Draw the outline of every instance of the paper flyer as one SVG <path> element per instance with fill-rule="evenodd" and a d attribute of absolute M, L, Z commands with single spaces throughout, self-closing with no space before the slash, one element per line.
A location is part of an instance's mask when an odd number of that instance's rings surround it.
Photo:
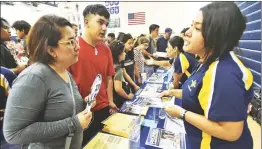
<path fill-rule="evenodd" d="M 180 133 L 175 133 L 168 131 L 167 131 L 163 129 L 155 128 L 151 128 L 148 134 L 148 136 L 145 144 L 149 146 L 152 146 L 163 149 L 186 149 L 185 139 L 185 135 Z"/>
<path fill-rule="evenodd" d="M 143 90 L 140 94 L 139 96 L 152 97 L 158 97 L 162 91 L 162 86 L 164 85 L 160 84 L 152 84 L 148 83 L 148 85 L 147 83 Z"/>
<path fill-rule="evenodd" d="M 164 81 L 165 74 L 161 73 L 154 73 L 148 78 L 147 83 L 153 83 L 162 84 Z"/>
<path fill-rule="evenodd" d="M 145 97 L 137 96 L 135 100 L 131 102 L 128 103 L 130 104 L 142 106 L 146 106 L 153 107 L 163 108 L 164 106 L 162 101 L 161 98 Z"/>
<path fill-rule="evenodd" d="M 173 119 L 172 117 L 172 119 L 168 116 L 167 115 L 164 126 L 165 130 L 170 131 L 176 133 L 181 133 L 186 134 L 186 133 L 183 121 L 179 119 Z"/>
<path fill-rule="evenodd" d="M 121 137 L 112 135 L 111 134 L 107 134 L 99 132 L 83 149 L 125 149 L 129 148 L 129 140 L 126 138 Z"/>
<path fill-rule="evenodd" d="M 125 102 L 121 108 L 120 107 L 120 112 L 130 114 L 139 115 L 141 111 L 141 115 L 145 116 L 146 115 L 149 108 L 149 106 L 142 106 L 131 104 L 126 102 L 126 104 Z"/>
<path fill-rule="evenodd" d="M 143 121 L 144 117 L 140 116 L 129 115 L 121 113 L 115 113 L 107 118 L 106 120 L 102 121 L 102 125 L 103 123 L 105 125 L 103 129 L 101 129 L 105 132 L 106 132 L 120 136 L 127 138 L 129 137 L 130 133 L 132 133 L 133 129 L 139 119 L 139 123 L 141 121 Z"/>

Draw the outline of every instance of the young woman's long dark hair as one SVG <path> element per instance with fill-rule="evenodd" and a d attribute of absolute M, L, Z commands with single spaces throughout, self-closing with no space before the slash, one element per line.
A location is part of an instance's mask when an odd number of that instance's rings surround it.
<path fill-rule="evenodd" d="M 222 56 L 224 54 L 228 52 L 233 50 L 235 46 L 237 46 L 240 39 L 246 27 L 246 20 L 245 16 L 243 16 L 240 10 L 234 2 L 213 2 L 209 4 L 200 9 L 202 11 L 203 15 L 202 34 L 204 39 L 205 47 L 205 62 L 209 65 L 218 58 Z M 211 54 L 207 59 L 207 57 L 211 52 Z"/>

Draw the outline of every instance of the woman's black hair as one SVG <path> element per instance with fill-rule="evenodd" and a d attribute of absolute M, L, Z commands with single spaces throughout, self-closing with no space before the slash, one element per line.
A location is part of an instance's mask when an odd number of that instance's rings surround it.
<path fill-rule="evenodd" d="M 123 36 L 118 40 L 125 44 L 129 39 L 133 39 L 132 35 L 128 33 L 129 34 L 123 34 Z"/>
<path fill-rule="evenodd" d="M 200 9 L 201 10 L 203 15 L 202 30 L 202 34 L 204 39 L 205 55 L 205 62 L 209 65 L 218 58 L 224 54 L 229 52 L 233 50 L 235 46 L 237 46 L 240 39 L 246 27 L 246 19 L 242 14 L 240 10 L 234 2 L 213 2 L 209 4 Z M 210 54 L 209 58 L 207 56 Z"/>
<path fill-rule="evenodd" d="M 117 37 L 117 40 L 120 40 L 122 37 L 123 39 L 123 37 L 125 33 L 121 32 L 120 31 Z"/>
<path fill-rule="evenodd" d="M 112 41 L 112 43 L 110 43 L 109 47 L 111 51 L 113 59 L 114 64 L 119 64 L 119 55 L 121 55 L 124 51 L 124 44 L 117 40 L 113 40 L 115 41 Z"/>
<path fill-rule="evenodd" d="M 182 37 L 178 36 L 173 36 L 175 37 L 170 38 L 169 42 L 172 47 L 173 48 L 177 47 L 180 53 L 184 53 L 183 49 L 184 41 Z"/>

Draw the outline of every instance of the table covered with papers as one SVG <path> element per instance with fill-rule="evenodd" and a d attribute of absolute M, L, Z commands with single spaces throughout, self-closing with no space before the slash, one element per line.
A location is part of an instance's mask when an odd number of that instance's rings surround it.
<path fill-rule="evenodd" d="M 156 73 L 157 75 L 152 74 L 153 78 L 148 78 L 149 82 L 145 82 L 141 87 L 139 92 L 138 90 L 133 100 L 127 102 L 121 107 L 119 112 L 112 115 L 101 123 L 106 124 L 103 130 L 96 135 L 83 149 L 191 149 L 190 145 L 189 145 L 184 126 L 183 121 L 179 119 L 174 119 L 167 114 L 163 109 L 164 105 L 173 104 L 181 105 L 182 103 L 181 99 L 176 99 L 172 97 L 157 98 L 160 92 L 168 88 L 167 77 L 168 71 L 160 69 Z M 158 81 L 163 79 L 163 83 L 161 85 Z M 167 76 L 163 78 L 155 76 L 161 76 L 160 73 L 164 76 Z M 155 78 L 158 79 L 154 84 L 154 77 Z"/>

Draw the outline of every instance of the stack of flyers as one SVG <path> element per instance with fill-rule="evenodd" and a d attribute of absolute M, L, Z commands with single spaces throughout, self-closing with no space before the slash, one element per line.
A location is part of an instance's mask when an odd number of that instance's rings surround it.
<path fill-rule="evenodd" d="M 162 73 L 153 73 L 147 81 L 147 83 L 153 83 L 162 84 L 164 81 L 164 77 L 166 76 Z"/>
<path fill-rule="evenodd" d="M 121 137 L 112 135 L 111 134 L 107 134 L 99 132 L 98 133 L 83 149 L 121 149 L 128 148 L 129 146 L 129 140 L 126 138 Z"/>
<path fill-rule="evenodd" d="M 160 84 L 152 84 L 148 83 L 140 94 L 139 96 L 150 97 L 158 97 L 162 91 L 162 86 L 164 85 Z"/>
<path fill-rule="evenodd" d="M 149 108 L 149 106 L 143 106 L 131 104 L 127 102 L 126 101 L 120 109 L 120 112 L 130 114 L 138 115 L 140 114 L 144 116 L 146 115 Z"/>
<path fill-rule="evenodd" d="M 142 106 L 142 107 L 147 106 L 152 107 L 163 108 L 164 106 L 162 101 L 161 98 L 147 97 L 137 96 L 135 100 L 130 102 L 127 102 L 130 104 Z"/>
<path fill-rule="evenodd" d="M 186 134 L 185 128 L 184 126 L 184 122 L 180 119 L 175 118 L 171 118 L 167 113 L 166 116 L 167 114 L 167 118 L 166 118 L 164 126 L 165 130 L 176 133 L 181 133 Z"/>
<path fill-rule="evenodd" d="M 163 149 L 186 149 L 185 136 L 184 134 L 179 133 L 175 133 L 158 128 L 151 128 L 148 134 L 148 136 L 145 144 L 149 146 L 151 146 Z"/>

